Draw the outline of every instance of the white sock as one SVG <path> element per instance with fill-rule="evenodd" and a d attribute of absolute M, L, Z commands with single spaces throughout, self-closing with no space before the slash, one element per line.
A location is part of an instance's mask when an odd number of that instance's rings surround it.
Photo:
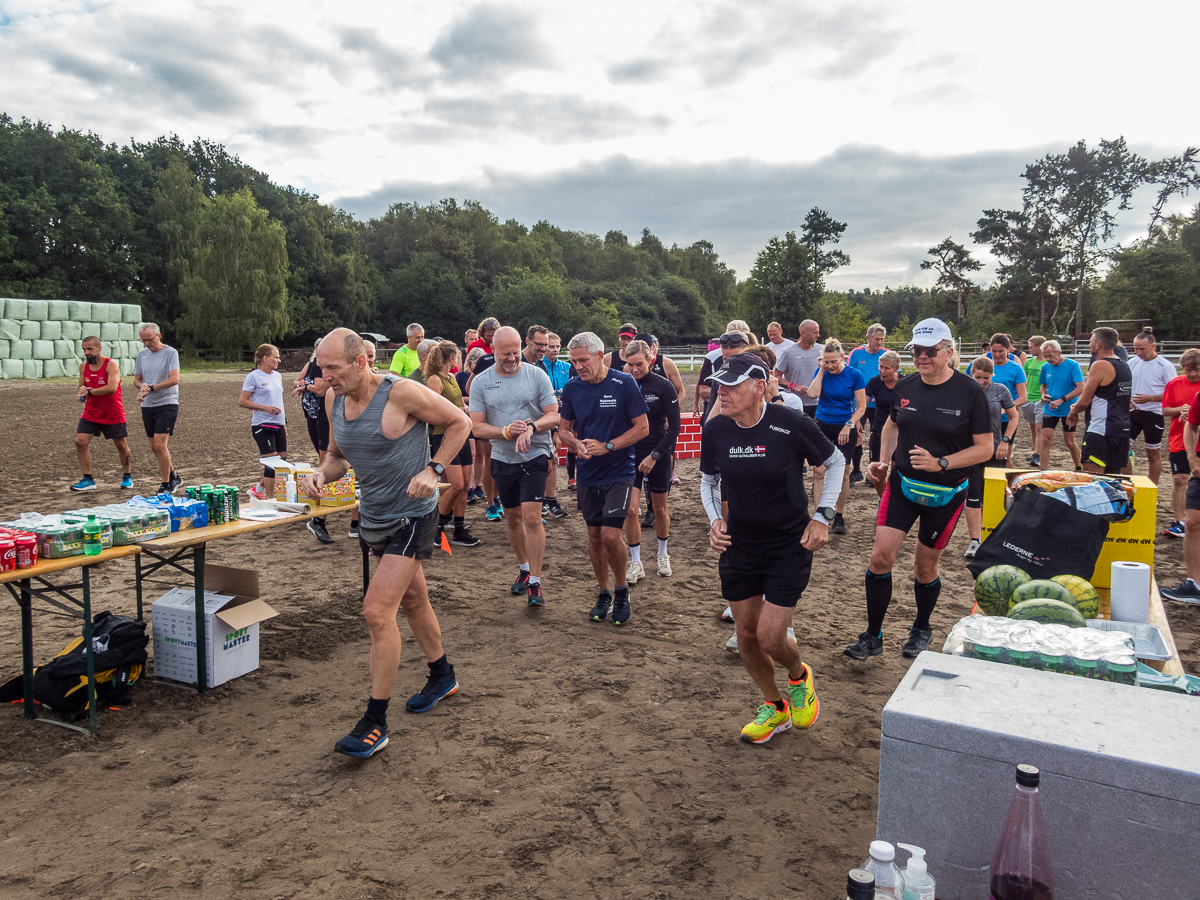
<path fill-rule="evenodd" d="M 640 543 L 629 546 L 630 551 L 632 562 L 637 563 L 641 563 L 640 552 Z"/>
<path fill-rule="evenodd" d="M 527 574 L 530 572 L 530 563 L 519 564 L 520 571 Z"/>
<path fill-rule="evenodd" d="M 531 575 L 529 579 L 530 584 L 540 584 L 540 576 L 533 576 Z"/>
<path fill-rule="evenodd" d="M 658 554 L 661 556 L 668 555 L 668 539 L 658 538 Z"/>

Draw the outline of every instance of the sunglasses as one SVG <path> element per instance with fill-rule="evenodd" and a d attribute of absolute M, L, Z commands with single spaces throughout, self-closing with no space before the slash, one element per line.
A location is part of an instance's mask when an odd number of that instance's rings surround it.
<path fill-rule="evenodd" d="M 736 346 L 748 343 L 745 337 L 738 333 L 722 334 L 719 339 L 720 346 Z"/>
<path fill-rule="evenodd" d="M 914 345 L 911 352 L 914 359 L 921 356 L 936 357 L 937 353 L 943 348 L 939 345 L 931 346 Z"/>

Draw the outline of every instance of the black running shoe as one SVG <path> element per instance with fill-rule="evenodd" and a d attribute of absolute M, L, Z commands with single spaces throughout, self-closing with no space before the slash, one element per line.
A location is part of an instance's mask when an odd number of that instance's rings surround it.
<path fill-rule="evenodd" d="M 544 505 L 551 516 L 557 519 L 566 518 L 569 514 L 561 506 L 556 498 L 550 498 Z"/>
<path fill-rule="evenodd" d="M 852 471 L 849 477 L 849 485 L 852 487 L 859 483 L 861 483 L 865 480 L 861 471 Z"/>
<path fill-rule="evenodd" d="M 631 612 L 629 591 L 628 587 L 623 590 L 619 588 L 615 591 L 612 609 L 612 621 L 614 625 L 624 625 L 631 617 Z"/>
<path fill-rule="evenodd" d="M 455 545 L 467 547 L 474 547 L 479 546 L 482 542 L 469 531 L 469 526 L 465 525 L 460 528 L 456 528 L 451 539 L 451 543 Z"/>
<path fill-rule="evenodd" d="M 174 470 L 172 471 L 166 484 L 167 492 L 173 494 L 181 487 L 183 486 L 183 481 Z"/>
<path fill-rule="evenodd" d="M 858 640 L 844 649 L 843 654 L 861 661 L 866 660 L 869 656 L 880 655 L 883 650 L 883 642 L 882 637 L 876 637 L 865 632 L 860 634 Z"/>
<path fill-rule="evenodd" d="M 653 528 L 655 524 L 655 514 L 652 507 L 648 507 L 645 516 L 643 517 L 641 525 L 645 528 Z"/>
<path fill-rule="evenodd" d="M 454 674 L 453 666 L 449 666 L 448 674 L 441 676 L 429 675 L 425 686 L 420 692 L 410 697 L 406 703 L 406 710 L 415 713 L 423 713 L 433 709 L 440 700 L 457 692 L 459 686 Z"/>
<path fill-rule="evenodd" d="M 846 525 L 842 514 L 836 512 L 833 521 L 831 524 L 830 531 L 832 534 L 843 535 L 847 533 Z"/>
<path fill-rule="evenodd" d="M 588 615 L 590 620 L 596 622 L 602 622 L 606 620 L 610 611 L 613 607 L 613 599 L 611 593 L 607 591 L 600 591 L 597 602 Z"/>
<path fill-rule="evenodd" d="M 389 742 L 386 726 L 380 725 L 364 716 L 350 733 L 335 744 L 335 751 L 356 758 L 366 758 L 385 748 Z"/>
<path fill-rule="evenodd" d="M 517 595 L 526 594 L 528 591 L 530 574 L 523 570 L 519 570 L 518 576 L 510 588 L 512 594 Z"/>
<path fill-rule="evenodd" d="M 915 658 L 923 651 L 928 649 L 932 636 L 932 630 L 928 628 L 924 629 L 913 627 L 910 630 L 908 639 L 903 646 L 902 651 L 902 655 L 907 658 Z"/>
<path fill-rule="evenodd" d="M 310 519 L 307 524 L 307 528 L 317 539 L 321 544 L 329 544 L 333 543 L 333 539 L 328 532 L 325 523 L 318 519 Z"/>
<path fill-rule="evenodd" d="M 538 583 L 530 583 L 528 587 L 528 605 L 531 607 L 542 608 L 544 605 L 540 582 Z"/>
<path fill-rule="evenodd" d="M 350 524 L 348 532 L 348 536 L 352 538 L 359 538 L 359 522 L 356 518 Z"/>

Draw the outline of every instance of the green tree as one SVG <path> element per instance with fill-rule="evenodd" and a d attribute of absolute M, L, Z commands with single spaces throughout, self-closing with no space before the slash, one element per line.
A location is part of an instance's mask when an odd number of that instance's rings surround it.
<path fill-rule="evenodd" d="M 1200 149 L 1189 147 L 1179 156 L 1153 162 L 1148 165 L 1146 181 L 1159 187 L 1147 231 L 1147 239 L 1153 238 L 1156 229 L 1163 220 L 1163 211 L 1170 198 L 1175 195 L 1187 196 L 1193 188 L 1200 187 L 1200 173 L 1197 169 L 1197 160 L 1200 155 Z"/>
<path fill-rule="evenodd" d="M 808 213 L 801 229 L 802 235 L 801 242 L 809 249 L 813 268 L 820 279 L 837 268 L 851 264 L 850 256 L 838 249 L 825 250 L 826 246 L 838 243 L 848 226 L 835 220 L 822 210 L 814 206 Z"/>
<path fill-rule="evenodd" d="M 974 259 L 966 248 L 947 237 L 942 243 L 929 249 L 928 254 L 935 259 L 922 261 L 919 267 L 923 270 L 934 270 L 939 274 L 935 285 L 945 289 L 955 297 L 957 312 L 956 321 L 961 322 L 964 311 L 964 299 L 975 286 L 966 273 L 982 269 L 982 263 Z"/>
<path fill-rule="evenodd" d="M 258 206 L 248 188 L 217 197 L 204 206 L 198 227 L 199 247 L 179 290 L 184 312 L 177 322 L 177 331 L 188 347 L 210 347 L 229 357 L 236 357 L 243 349 L 285 334 L 288 327 L 287 292 L 288 261 L 285 229 Z"/>
<path fill-rule="evenodd" d="M 561 278 L 553 274 L 531 272 L 526 269 L 499 277 L 484 295 L 483 306 L 489 315 L 494 316 L 503 324 L 515 327 L 523 336 L 529 325 L 542 324 L 558 333 L 569 332 L 567 336 L 581 330 L 586 319 L 585 308 L 576 301 Z"/>
<path fill-rule="evenodd" d="M 1148 176 L 1146 160 L 1128 150 L 1123 137 L 1115 140 L 1101 140 L 1099 147 L 1090 151 L 1082 140 L 1064 154 L 1050 154 L 1025 168 L 1026 185 L 1023 191 L 1025 213 L 1034 219 L 1043 214 L 1053 223 L 1056 238 L 1064 251 L 1065 282 L 1076 293 L 1075 332 L 1083 328 L 1083 300 L 1085 283 L 1108 252 L 1106 245 L 1114 235 L 1117 212 L 1128 209 L 1132 195 Z"/>
<path fill-rule="evenodd" d="M 772 237 L 758 256 L 742 292 L 742 303 L 746 320 L 763 332 L 768 321 L 780 321 L 786 332 L 796 332 L 801 320 L 811 313 L 812 308 L 823 292 L 823 282 L 814 267 L 810 248 L 796 240 L 795 232 L 787 232 L 784 238 Z"/>
<path fill-rule="evenodd" d="M 1167 219 L 1155 230 L 1153 238 L 1114 254 L 1114 265 L 1103 285 L 1103 291 L 1111 303 L 1109 308 L 1115 315 L 1149 319 L 1159 336 L 1177 340 L 1189 340 L 1200 337 L 1200 322 L 1195 314 L 1200 302 L 1200 205 L 1189 218 L 1177 217 Z"/>
<path fill-rule="evenodd" d="M 1033 216 L 1024 211 L 1010 211 L 991 209 L 984 212 L 971 236 L 976 243 L 988 246 L 999 262 L 998 269 L 997 300 L 1017 311 L 1025 320 L 1028 334 L 1034 328 L 1057 333 L 1057 318 L 1062 297 L 1063 252 L 1048 216 L 1041 214 Z"/>

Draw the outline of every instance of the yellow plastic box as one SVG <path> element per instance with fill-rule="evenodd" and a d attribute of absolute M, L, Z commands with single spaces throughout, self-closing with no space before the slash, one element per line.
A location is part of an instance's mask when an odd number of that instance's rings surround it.
<path fill-rule="evenodd" d="M 1116 561 L 1142 562 L 1153 567 L 1156 530 L 1157 488 L 1146 476 L 1121 477 L 1134 485 L 1134 515 L 1128 521 L 1111 524 L 1105 543 L 1090 580 L 1094 587 L 1108 589 L 1111 582 L 1111 564 Z M 1005 499 L 1008 482 L 1019 475 L 1036 470 L 987 468 L 985 474 L 982 535 L 986 539 L 1006 513 Z"/>

